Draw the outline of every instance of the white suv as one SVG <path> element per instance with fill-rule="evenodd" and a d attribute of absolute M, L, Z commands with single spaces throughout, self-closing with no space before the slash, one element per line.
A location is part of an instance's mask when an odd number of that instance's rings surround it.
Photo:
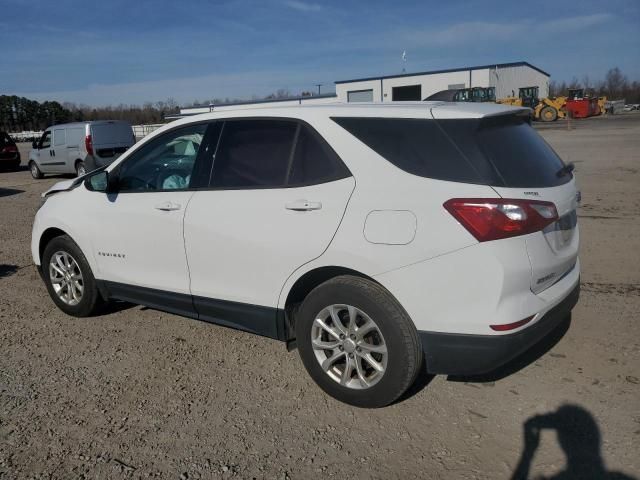
<path fill-rule="evenodd" d="M 578 232 L 576 217 L 578 195 L 572 171 L 529 125 L 529 109 L 486 104 L 427 103 L 275 107 L 212 113 L 182 119 L 154 132 L 111 165 L 79 179 L 62 182 L 44 194 L 46 201 L 35 217 L 31 251 L 54 302 L 69 315 L 92 316 L 104 300 L 119 299 L 247 331 L 295 344 L 310 375 L 327 393 L 349 404 L 371 407 L 387 405 L 400 397 L 415 379 L 424 361 L 428 373 L 467 374 L 491 372 L 534 344 L 566 318 L 577 301 L 579 289 Z"/>

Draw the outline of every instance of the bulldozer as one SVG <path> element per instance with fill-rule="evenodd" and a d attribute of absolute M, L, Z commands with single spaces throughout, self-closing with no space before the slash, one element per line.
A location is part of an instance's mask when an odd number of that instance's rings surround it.
<path fill-rule="evenodd" d="M 515 106 L 527 107 L 532 109 L 534 119 L 545 122 L 549 122 L 554 121 L 559 118 L 564 118 L 566 115 L 565 105 L 568 97 L 552 97 L 539 99 L 539 86 L 520 87 L 518 97 L 514 95 L 496 100 L 496 103 Z"/>

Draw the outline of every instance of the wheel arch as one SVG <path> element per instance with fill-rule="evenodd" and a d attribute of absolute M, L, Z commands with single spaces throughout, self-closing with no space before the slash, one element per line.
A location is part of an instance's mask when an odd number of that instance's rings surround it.
<path fill-rule="evenodd" d="M 38 251 L 40 262 L 42 265 L 42 259 L 44 251 L 48 243 L 55 238 L 61 236 L 66 235 L 72 238 L 68 233 L 61 229 L 56 227 L 49 227 L 43 231 L 41 235 L 39 240 Z"/>
<path fill-rule="evenodd" d="M 289 309 L 297 304 L 301 303 L 312 290 L 321 284 L 333 278 L 343 275 L 350 275 L 366 279 L 378 284 L 380 283 L 368 275 L 356 270 L 345 267 L 337 266 L 323 266 L 312 269 L 306 272 L 295 281 L 287 293 L 284 305 L 285 309 Z"/>

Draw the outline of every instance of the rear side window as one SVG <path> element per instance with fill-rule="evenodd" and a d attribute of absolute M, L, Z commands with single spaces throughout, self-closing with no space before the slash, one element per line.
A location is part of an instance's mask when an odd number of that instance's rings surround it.
<path fill-rule="evenodd" d="M 267 119 L 231 120 L 225 122 L 222 132 L 218 149 L 215 156 L 211 186 L 215 188 L 280 188 L 322 183 L 347 177 L 350 173 L 335 153 L 319 135 L 305 124 L 291 120 Z"/>
<path fill-rule="evenodd" d="M 65 129 L 55 129 L 54 132 L 54 146 L 60 146 L 65 145 L 66 141 L 66 133 Z"/>
<path fill-rule="evenodd" d="M 314 132 L 306 125 L 300 125 L 296 141 L 295 149 L 288 181 L 288 185 L 292 186 L 306 184 L 316 184 L 347 177 L 351 174 L 350 173 L 337 155 L 318 134 Z"/>
<path fill-rule="evenodd" d="M 214 168 L 212 186 L 222 188 L 241 188 L 279 186 L 285 185 L 288 170 L 289 160 L 292 154 L 297 124 L 290 121 L 264 120 L 241 120 L 239 121 L 227 121 L 224 126 L 220 143 L 214 162 Z"/>
<path fill-rule="evenodd" d="M 411 174 L 441 180 L 470 183 L 486 183 L 486 180 L 456 147 L 434 120 L 386 118 L 344 118 L 332 118 L 337 123 L 365 144 L 394 165 Z"/>

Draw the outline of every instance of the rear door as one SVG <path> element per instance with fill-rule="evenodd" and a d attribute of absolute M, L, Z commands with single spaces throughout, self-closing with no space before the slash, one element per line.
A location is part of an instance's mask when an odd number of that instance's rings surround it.
<path fill-rule="evenodd" d="M 340 223 L 355 182 L 349 171 L 321 136 L 308 125 L 293 120 L 271 119 L 233 119 L 220 124 L 220 135 L 209 190 L 196 192 L 189 203 L 185 218 L 185 239 L 194 303 L 201 318 L 218 321 L 268 336 L 276 336 L 275 309 L 281 289 L 289 275 L 302 265 L 321 255 L 329 244 Z"/>
<path fill-rule="evenodd" d="M 94 155 L 97 161 L 96 165 L 104 165 L 114 161 L 130 147 L 134 144 L 134 135 L 131 125 L 126 122 L 116 121 L 108 121 L 91 124 L 91 132 Z"/>

